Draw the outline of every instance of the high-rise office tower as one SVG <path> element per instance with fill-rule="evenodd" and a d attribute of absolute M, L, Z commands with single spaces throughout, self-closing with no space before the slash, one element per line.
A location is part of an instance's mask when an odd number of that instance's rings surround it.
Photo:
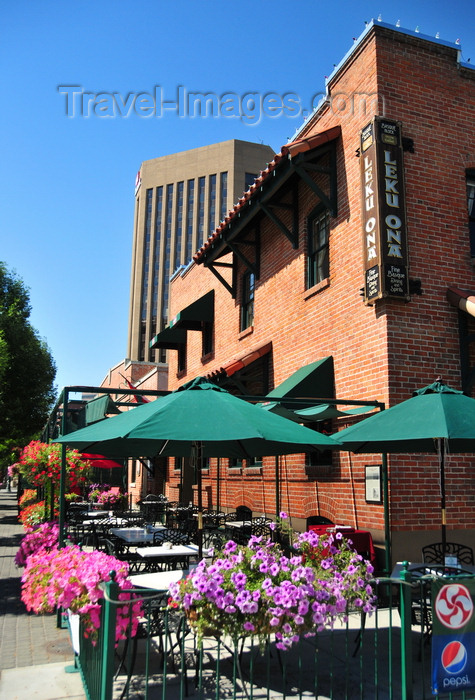
<path fill-rule="evenodd" d="M 193 255 L 224 218 L 233 206 L 274 156 L 274 151 L 268 146 L 237 140 L 231 140 L 149 160 L 143 162 L 137 175 L 136 190 L 128 342 L 128 358 L 138 361 L 159 362 L 166 360 L 162 351 L 149 349 L 149 341 L 168 324 L 169 278 L 178 268 L 191 262 Z"/>

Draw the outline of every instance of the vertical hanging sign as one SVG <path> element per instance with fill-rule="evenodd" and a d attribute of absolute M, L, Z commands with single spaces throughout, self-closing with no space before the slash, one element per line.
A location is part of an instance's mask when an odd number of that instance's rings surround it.
<path fill-rule="evenodd" d="M 364 270 L 365 277 L 364 296 L 365 303 L 370 304 L 383 297 L 390 297 L 409 300 L 406 216 L 401 126 L 399 122 L 376 116 L 361 132 L 361 175 L 362 191 Z"/>
<path fill-rule="evenodd" d="M 475 587 L 473 579 L 454 578 L 449 584 L 442 576 L 437 580 L 432 582 L 432 611 L 433 627 L 432 650 L 432 692 L 436 695 L 475 689 L 475 626 L 474 603 Z"/>

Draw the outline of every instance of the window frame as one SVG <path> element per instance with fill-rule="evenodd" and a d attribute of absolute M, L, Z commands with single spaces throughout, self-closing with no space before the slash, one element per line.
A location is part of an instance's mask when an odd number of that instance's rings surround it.
<path fill-rule="evenodd" d="M 177 374 L 182 374 L 186 372 L 187 362 L 187 348 L 186 343 L 178 344 L 177 351 Z"/>
<path fill-rule="evenodd" d="M 242 277 L 241 302 L 240 325 L 240 331 L 246 330 L 254 325 L 254 310 L 255 288 L 255 275 L 251 270 L 246 270 Z"/>
<path fill-rule="evenodd" d="M 313 471 L 317 471 L 321 470 L 322 473 L 332 468 L 333 466 L 333 451 L 329 449 L 325 450 L 308 452 L 305 453 L 305 468 L 308 475 Z M 332 419 L 326 419 L 326 420 L 307 423 L 306 427 L 316 432 L 328 435 L 332 434 Z"/>
<path fill-rule="evenodd" d="M 466 184 L 467 208 L 469 231 L 469 235 L 470 251 L 472 260 L 475 259 L 475 169 L 470 169 L 466 171 Z M 470 206 L 470 202 L 472 202 L 471 208 Z"/>
<path fill-rule="evenodd" d="M 212 322 L 202 321 L 202 359 L 208 357 L 213 354 L 214 348 L 214 325 Z"/>
<path fill-rule="evenodd" d="M 307 288 L 310 289 L 329 278 L 330 228 L 330 210 L 321 204 L 310 213 L 307 219 Z M 315 224 L 323 219 L 325 217 L 325 226 L 326 234 L 324 242 L 315 247 L 315 233 L 314 228 Z M 323 252 L 323 257 L 319 263 L 319 258 Z"/>

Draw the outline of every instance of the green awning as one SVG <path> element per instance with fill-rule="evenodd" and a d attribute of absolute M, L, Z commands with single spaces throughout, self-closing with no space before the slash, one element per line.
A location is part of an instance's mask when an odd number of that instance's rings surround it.
<path fill-rule="evenodd" d="M 343 416 L 347 416 L 358 415 L 371 412 L 375 410 L 375 406 L 359 406 L 351 408 L 340 409 L 337 405 L 322 404 L 303 409 L 295 410 L 295 414 L 300 421 L 305 423 L 336 418 Z"/>
<path fill-rule="evenodd" d="M 168 326 L 155 336 L 150 342 L 150 348 L 152 349 L 156 348 L 169 349 L 178 349 L 179 346 L 186 344 L 187 335 L 185 330 L 186 329 Z"/>
<path fill-rule="evenodd" d="M 302 409 L 291 409 L 284 406 L 277 402 L 271 402 L 267 403 L 259 404 L 262 408 L 299 423 L 306 424 L 332 419 L 344 416 L 352 416 L 371 412 L 375 410 L 375 406 L 360 406 L 353 408 L 345 409 L 341 409 L 337 406 L 326 403 L 319 404 Z"/>
<path fill-rule="evenodd" d="M 85 407 L 85 418 L 86 426 L 102 420 L 108 415 L 112 413 L 115 414 L 119 414 L 120 410 L 116 405 L 109 395 L 105 395 L 89 400 Z"/>
<path fill-rule="evenodd" d="M 213 322 L 214 318 L 214 290 L 212 290 L 179 312 L 169 323 L 169 328 L 181 328 L 187 330 L 202 330 L 202 322 Z"/>
<path fill-rule="evenodd" d="M 329 356 L 322 359 L 304 366 L 299 369 L 273 390 L 266 395 L 270 399 L 277 398 L 333 398 L 334 394 L 334 378 L 333 357 Z M 283 405 L 286 405 L 284 400 Z"/>

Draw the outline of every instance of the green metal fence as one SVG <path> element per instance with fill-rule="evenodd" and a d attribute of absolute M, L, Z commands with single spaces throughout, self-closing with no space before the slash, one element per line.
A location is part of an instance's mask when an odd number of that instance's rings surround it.
<path fill-rule="evenodd" d="M 424 615 L 415 621 L 413 601 L 418 586 L 411 583 L 411 573 L 403 572 L 401 580 L 381 579 L 375 585 L 379 603 L 376 613 L 370 616 L 349 610 L 347 621 L 337 624 L 334 629 L 301 640 L 288 651 L 280 652 L 271 640 L 261 648 L 249 638 L 235 643 L 227 639 L 205 638 L 199 649 L 193 633 L 182 616 L 167 607 L 166 593 L 144 589 L 137 591 L 142 599 L 144 612 L 137 637 L 114 645 L 115 617 L 117 591 L 113 582 L 106 585 L 100 634 L 96 644 L 84 642 L 78 659 L 88 700 L 181 700 L 185 698 L 265 700 L 312 698 L 324 700 L 422 700 L 433 698 L 430 682 L 430 635 Z M 475 694 L 461 692 L 437 696 L 441 699 L 471 700 Z"/>
<path fill-rule="evenodd" d="M 75 664 L 80 671 L 87 700 L 111 700 L 113 696 L 113 687 L 116 664 L 115 653 L 115 633 L 116 605 L 119 589 L 112 576 L 111 581 L 105 584 L 105 597 L 101 612 L 101 622 L 97 638 L 85 637 L 82 624 L 80 624 L 79 635 L 79 649 L 75 656 Z"/>

